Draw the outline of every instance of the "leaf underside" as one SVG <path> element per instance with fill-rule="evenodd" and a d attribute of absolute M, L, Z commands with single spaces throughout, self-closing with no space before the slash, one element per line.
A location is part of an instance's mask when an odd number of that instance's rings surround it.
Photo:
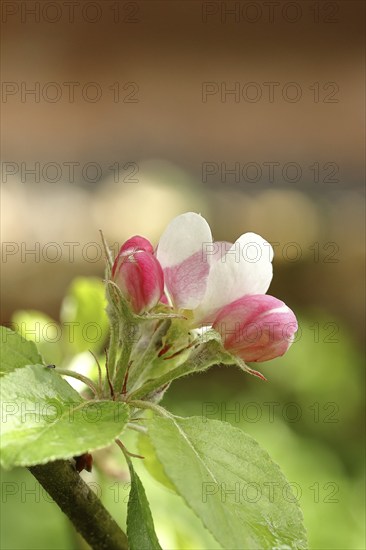
<path fill-rule="evenodd" d="M 306 549 L 307 545 L 302 513 L 286 479 L 278 467 L 254 439 L 227 423 L 198 417 L 186 418 L 156 416 L 148 421 L 148 433 L 167 476 L 187 503 L 224 548 L 237 549 Z"/>

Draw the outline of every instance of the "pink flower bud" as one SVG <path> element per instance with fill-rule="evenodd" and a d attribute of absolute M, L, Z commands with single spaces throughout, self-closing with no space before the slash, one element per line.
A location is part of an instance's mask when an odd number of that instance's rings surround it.
<path fill-rule="evenodd" d="M 134 236 L 127 240 L 122 246 L 119 252 L 119 254 L 131 251 L 143 250 L 152 254 L 154 254 L 154 250 L 152 245 L 149 240 L 143 237 L 139 236 Z"/>
<path fill-rule="evenodd" d="M 112 278 L 119 287 L 124 297 L 130 304 L 132 309 L 136 314 L 140 314 L 153 308 L 159 301 L 164 291 L 164 280 L 163 271 L 159 262 L 153 254 L 153 248 L 150 242 L 142 237 L 137 236 L 128 240 L 122 246 L 115 260 L 112 270 Z"/>
<path fill-rule="evenodd" d="M 298 327 L 295 315 L 283 302 L 269 295 L 247 295 L 223 307 L 218 313 L 212 327 L 221 334 L 225 349 L 249 362 L 263 362 L 283 355 L 290 346 Z"/>

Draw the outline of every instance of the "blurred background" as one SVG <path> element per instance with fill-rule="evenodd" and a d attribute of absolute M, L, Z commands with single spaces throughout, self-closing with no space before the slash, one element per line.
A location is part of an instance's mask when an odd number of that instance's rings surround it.
<path fill-rule="evenodd" d="M 360 1 L 209 1 L 125 1 L 33 2 L 29 0 L 2 2 L 2 157 L 1 179 L 2 251 L 1 324 L 64 321 L 64 297 L 76 276 L 102 278 L 103 268 L 100 228 L 115 251 L 131 234 L 143 234 L 155 243 L 171 217 L 186 211 L 198 211 L 207 218 L 216 240 L 232 241 L 247 230 L 259 233 L 274 245 L 274 280 L 268 292 L 285 301 L 299 316 L 299 335 L 287 356 L 262 365 L 267 384 L 229 368 L 215 368 L 202 375 L 174 383 L 162 403 L 181 416 L 216 411 L 210 416 L 231 422 L 252 434 L 281 466 L 299 496 L 312 549 L 365 549 L 364 518 L 364 400 L 363 396 L 364 302 L 364 3 Z M 2 549 L 63 549 L 83 548 L 62 514 L 38 489 L 31 475 L 21 469 L 3 473 Z M 165 549 L 210 549 L 218 546 L 180 499 L 156 481 L 140 466 L 158 533 Z M 109 473 L 86 474 L 87 481 L 94 483 L 112 514 L 123 523 L 129 482 L 121 458 L 110 453 Z M 63 360 L 63 346 L 41 342 L 51 363 Z M 86 361 L 82 345 L 76 362 Z"/>

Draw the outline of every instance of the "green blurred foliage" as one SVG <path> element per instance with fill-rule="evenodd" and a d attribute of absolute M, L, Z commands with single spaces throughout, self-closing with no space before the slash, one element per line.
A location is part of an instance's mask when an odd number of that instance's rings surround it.
<path fill-rule="evenodd" d="M 39 351 L 47 363 L 52 363 L 58 365 L 63 359 L 63 349 L 61 337 L 61 329 L 58 323 L 47 315 L 39 311 L 31 310 L 19 310 L 12 316 L 12 325 L 14 329 L 27 339 L 35 342 Z"/>
<path fill-rule="evenodd" d="M 34 341 L 45 362 L 61 368 L 69 368 L 89 377 L 96 382 L 98 378 L 96 358 L 103 368 L 105 361 L 104 349 L 107 344 L 109 324 L 106 312 L 106 302 L 104 285 L 100 279 L 91 277 L 77 277 L 70 285 L 62 302 L 60 310 L 60 321 L 56 321 L 42 312 L 33 310 L 20 310 L 14 313 L 11 324 L 12 328 L 29 340 Z M 68 378 L 68 382 L 78 391 L 88 391 L 84 384 L 74 379 Z"/>
<path fill-rule="evenodd" d="M 100 279 L 77 277 L 72 283 L 62 303 L 60 317 L 62 325 L 73 327 L 72 338 L 68 338 L 67 342 L 71 349 L 71 353 L 81 353 L 90 349 L 97 353 L 106 340 L 109 323 L 105 310 L 106 304 L 104 285 Z M 68 334 L 65 330 L 64 335 Z"/>
<path fill-rule="evenodd" d="M 67 367 L 70 360 L 77 355 L 90 350 L 97 354 L 101 352 L 107 340 L 109 323 L 105 309 L 106 303 L 104 285 L 100 279 L 89 277 L 77 277 L 71 284 L 61 304 L 60 321 L 56 321 L 42 312 L 33 310 L 20 310 L 14 313 L 12 320 L 12 327 L 26 338 L 35 342 L 38 349 L 46 362 Z"/>
<path fill-rule="evenodd" d="M 67 519 L 41 487 L 26 468 L 18 468 L 11 471 L 1 471 L 2 498 L 1 503 L 1 548 L 8 550 L 19 550 L 23 549 L 36 550 L 48 550 L 73 549 L 73 534 Z"/>

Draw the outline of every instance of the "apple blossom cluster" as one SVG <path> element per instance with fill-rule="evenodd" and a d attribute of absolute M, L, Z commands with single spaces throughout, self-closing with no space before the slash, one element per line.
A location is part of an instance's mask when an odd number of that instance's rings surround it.
<path fill-rule="evenodd" d="M 141 315 L 158 310 L 172 313 L 185 320 L 185 329 L 191 336 L 203 330 L 213 329 L 220 335 L 222 346 L 227 351 L 247 362 L 263 362 L 283 355 L 291 344 L 298 327 L 295 315 L 283 302 L 272 296 L 266 294 L 272 279 L 272 269 L 273 249 L 267 241 L 255 233 L 246 233 L 240 236 L 235 243 L 214 242 L 209 225 L 203 216 L 190 212 L 181 215 L 172 220 L 163 234 L 155 250 L 146 238 L 138 236 L 132 237 L 123 244 L 113 264 L 112 279 L 135 315 Z M 163 354 L 171 347 L 170 343 L 159 354 Z"/>

